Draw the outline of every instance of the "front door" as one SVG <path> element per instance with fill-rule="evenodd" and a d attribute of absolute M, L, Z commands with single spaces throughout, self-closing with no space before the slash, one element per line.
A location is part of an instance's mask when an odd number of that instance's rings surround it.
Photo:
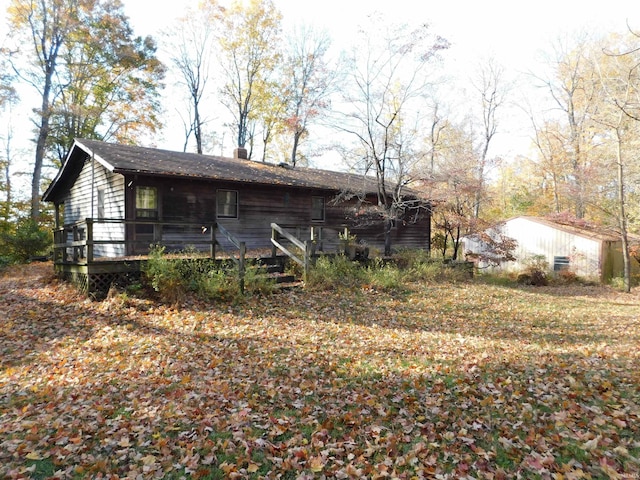
<path fill-rule="evenodd" d="M 150 246 L 158 240 L 156 233 L 158 229 L 157 221 L 159 217 L 158 212 L 158 192 L 156 187 L 144 186 L 137 186 L 135 194 L 135 217 L 136 223 L 134 227 L 134 240 L 133 251 L 139 254 L 148 252 Z"/>

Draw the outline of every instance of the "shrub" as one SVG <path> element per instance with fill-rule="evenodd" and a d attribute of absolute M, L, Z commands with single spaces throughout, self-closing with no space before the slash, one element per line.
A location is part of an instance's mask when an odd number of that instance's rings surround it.
<path fill-rule="evenodd" d="M 181 271 L 179 263 L 166 258 L 165 253 L 165 247 L 155 246 L 150 250 L 147 263 L 144 268 L 144 273 L 147 280 L 155 291 L 159 293 L 163 300 L 172 303 L 179 301 L 183 298 L 187 290 L 187 283 Z"/>
<path fill-rule="evenodd" d="M 239 299 L 241 295 L 238 275 L 236 269 L 226 266 L 219 266 L 202 273 L 196 273 L 192 281 L 193 289 L 199 297 L 206 300 L 235 301 Z"/>
<path fill-rule="evenodd" d="M 309 276 L 307 280 L 307 286 L 319 289 L 332 289 L 340 287 L 352 288 L 364 284 L 365 272 L 358 262 L 351 261 L 348 257 L 341 255 L 333 257 L 319 257 L 314 268 L 310 269 Z"/>
<path fill-rule="evenodd" d="M 244 284 L 245 292 L 254 294 L 267 295 L 273 293 L 275 286 L 275 281 L 266 276 L 266 269 L 262 267 L 252 267 L 245 270 Z"/>
<path fill-rule="evenodd" d="M 0 234 L 0 245 L 6 256 L 5 261 L 22 262 L 26 262 L 32 257 L 47 254 L 52 244 L 52 236 L 51 232 L 37 224 L 32 218 L 23 218 L 18 220 L 14 231 L 5 231 Z"/>
<path fill-rule="evenodd" d="M 367 282 L 371 287 L 383 290 L 396 290 L 400 288 L 404 281 L 404 272 L 399 269 L 395 264 L 385 263 L 379 260 L 375 260 L 366 269 Z"/>
<path fill-rule="evenodd" d="M 549 271 L 549 267 L 548 263 L 543 255 L 534 255 L 525 260 L 525 270 L 517 276 L 517 282 L 520 284 L 538 286 L 543 286 L 548 285 L 548 279 L 547 272 Z"/>

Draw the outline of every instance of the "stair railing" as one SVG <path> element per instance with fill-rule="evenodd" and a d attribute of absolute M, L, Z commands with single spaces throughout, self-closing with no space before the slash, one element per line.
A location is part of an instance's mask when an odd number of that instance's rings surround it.
<path fill-rule="evenodd" d="M 271 223 L 272 234 L 271 238 L 272 250 L 272 256 L 275 257 L 278 249 L 294 261 L 303 267 L 303 281 L 307 281 L 312 258 L 315 251 L 315 242 L 309 240 L 301 241 L 276 223 Z M 281 236 L 303 252 L 302 259 L 286 247 L 279 241 Z"/>

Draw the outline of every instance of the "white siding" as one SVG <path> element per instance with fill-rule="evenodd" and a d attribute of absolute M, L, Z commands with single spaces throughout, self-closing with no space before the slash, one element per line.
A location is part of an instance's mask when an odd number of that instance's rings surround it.
<path fill-rule="evenodd" d="M 104 216 L 108 219 L 125 219 L 125 209 L 124 198 L 125 194 L 124 177 L 110 172 L 99 163 L 89 158 L 85 163 L 78 178 L 68 193 L 64 201 L 64 224 L 70 224 L 90 218 L 98 219 L 98 191 L 102 189 L 104 193 Z M 123 223 L 102 223 L 97 220 L 94 224 L 94 241 L 107 240 L 125 240 L 125 228 Z M 124 243 L 114 245 L 96 245 L 94 249 L 94 257 L 113 257 L 124 256 L 125 248 Z"/>
<path fill-rule="evenodd" d="M 505 235 L 516 240 L 518 245 L 514 253 L 516 261 L 504 263 L 498 268 L 509 271 L 517 271 L 525 268 L 527 260 L 533 256 L 540 255 L 544 257 L 552 271 L 554 264 L 554 256 L 569 257 L 569 269 L 581 277 L 592 278 L 601 278 L 601 244 L 599 240 L 581 236 L 524 218 L 515 218 L 506 222 L 501 230 Z M 481 245 L 473 240 L 465 239 L 465 251 L 477 252 Z"/>

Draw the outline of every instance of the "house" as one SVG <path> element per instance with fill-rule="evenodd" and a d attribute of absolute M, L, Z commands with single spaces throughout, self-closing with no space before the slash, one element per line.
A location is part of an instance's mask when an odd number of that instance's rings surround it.
<path fill-rule="evenodd" d="M 606 282 L 615 277 L 622 276 L 623 262 L 620 237 L 609 231 L 603 229 L 585 225 L 569 225 L 542 218 L 526 216 L 519 216 L 508 220 L 487 232 L 491 236 L 501 235 L 512 238 L 518 243 L 513 255 L 517 260 L 503 263 L 496 267 L 492 267 L 486 264 L 478 266 L 505 271 L 520 271 L 525 268 L 528 260 L 535 256 L 542 256 L 554 272 L 568 270 L 581 277 Z M 464 252 L 474 254 L 483 253 L 486 245 L 475 236 L 464 237 Z"/>
<path fill-rule="evenodd" d="M 217 228 L 223 228 L 250 249 L 272 248 L 272 223 L 294 230 L 309 239 L 309 228 L 322 248 L 330 242 L 337 243 L 339 232 L 346 226 L 355 237 L 373 247 L 382 248 L 384 241 L 382 222 L 358 222 L 354 215 L 359 204 L 353 195 L 341 195 L 347 192 L 362 195 L 375 204 L 376 180 L 357 174 L 248 161 L 245 149 L 236 149 L 235 158 L 203 155 L 78 139 L 74 143 L 57 175 L 44 193 L 43 200 L 55 204 L 56 227 L 62 234 L 55 242 L 78 246 L 90 236 L 91 258 L 116 258 L 148 252 L 150 244 L 163 244 L 176 250 L 191 245 L 206 246 L 211 232 Z M 415 207 L 399 213 L 392 232 L 393 246 L 429 249 L 430 227 L 430 211 L 428 203 L 416 198 Z M 222 248 L 231 241 L 221 235 L 214 241 Z"/>

